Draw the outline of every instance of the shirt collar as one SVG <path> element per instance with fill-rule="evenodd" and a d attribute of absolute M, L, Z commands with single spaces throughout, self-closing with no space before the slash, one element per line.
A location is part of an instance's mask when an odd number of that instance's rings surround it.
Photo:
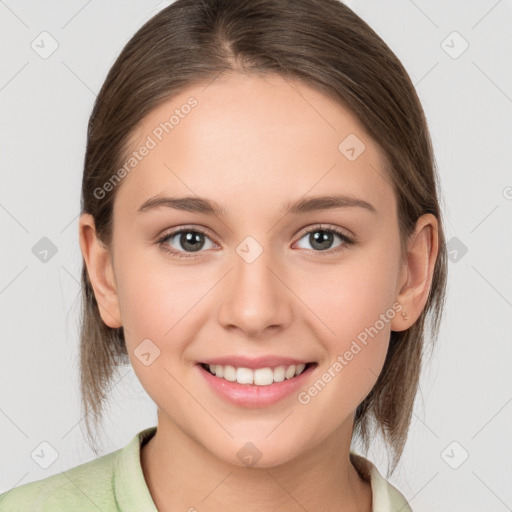
<path fill-rule="evenodd" d="M 375 465 L 370 461 L 360 455 L 350 452 L 350 460 L 362 478 L 371 485 L 372 497 L 372 510 L 375 512 L 413 512 L 405 498 L 393 485 L 382 476 Z"/>
<path fill-rule="evenodd" d="M 120 452 L 114 474 L 114 489 L 116 502 L 120 511 L 125 512 L 158 512 L 153 501 L 145 480 L 142 469 L 140 457 L 140 452 L 141 444 L 148 441 L 156 432 L 157 427 L 153 426 L 143 430 L 136 435 Z"/>

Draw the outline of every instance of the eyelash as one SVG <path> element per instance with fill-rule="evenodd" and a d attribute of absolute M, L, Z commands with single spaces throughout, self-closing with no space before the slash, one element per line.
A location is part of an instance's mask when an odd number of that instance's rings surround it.
<path fill-rule="evenodd" d="M 187 253 L 183 251 L 177 251 L 170 248 L 166 243 L 170 239 L 179 234 L 188 232 L 199 233 L 209 238 L 210 238 L 207 232 L 199 228 L 193 227 L 195 228 L 182 228 L 165 234 L 156 241 L 157 245 L 161 246 L 163 250 L 175 257 L 182 259 L 183 258 L 194 258 L 196 257 L 195 253 Z M 343 242 L 343 244 L 333 249 L 328 249 L 324 251 L 311 251 L 320 255 L 326 254 L 331 255 L 336 254 L 345 249 L 345 247 L 356 243 L 356 240 L 349 237 L 342 231 L 333 227 L 325 227 L 321 224 L 302 233 L 298 240 L 300 240 L 305 236 L 313 232 L 322 231 L 337 234 Z M 199 253 L 205 251 L 197 251 Z"/>

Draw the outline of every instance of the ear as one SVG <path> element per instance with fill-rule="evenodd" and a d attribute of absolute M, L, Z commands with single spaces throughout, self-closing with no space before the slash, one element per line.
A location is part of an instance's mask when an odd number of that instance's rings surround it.
<path fill-rule="evenodd" d="M 433 214 L 425 214 L 418 219 L 415 229 L 409 239 L 406 257 L 399 275 L 397 301 L 403 306 L 399 314 L 395 315 L 391 323 L 391 331 L 403 331 L 409 328 L 418 318 L 421 314 L 427 301 L 430 289 L 438 251 L 438 220 Z"/>
<path fill-rule="evenodd" d="M 122 327 L 120 311 L 114 275 L 110 250 L 97 238 L 94 219 L 90 214 L 82 214 L 79 221 L 79 240 L 82 253 L 93 289 L 102 319 L 106 325 L 112 328 Z"/>

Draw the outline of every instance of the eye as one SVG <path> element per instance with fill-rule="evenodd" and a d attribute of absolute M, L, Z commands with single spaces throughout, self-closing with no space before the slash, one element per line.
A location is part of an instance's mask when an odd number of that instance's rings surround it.
<path fill-rule="evenodd" d="M 336 253 L 344 249 L 346 245 L 354 244 L 354 241 L 342 231 L 336 228 L 326 228 L 321 225 L 306 231 L 299 241 L 303 239 L 312 246 L 315 252 L 328 252 L 329 254 Z M 332 250 L 331 249 L 333 241 L 337 236 L 342 242 Z M 303 249 L 308 247 L 299 247 Z"/>
<path fill-rule="evenodd" d="M 192 229 L 181 228 L 181 229 L 173 231 L 162 236 L 157 242 L 163 249 L 175 256 L 181 258 L 194 257 L 194 254 L 187 254 L 187 252 L 199 252 L 205 248 L 205 239 L 210 240 L 211 246 L 215 246 L 215 245 L 204 231 L 196 228 Z M 212 247 L 206 247 L 207 249 Z"/>
<path fill-rule="evenodd" d="M 198 253 L 205 249 L 216 247 L 216 243 L 213 243 L 206 232 L 198 228 L 182 228 L 169 232 L 163 235 L 156 243 L 173 256 L 180 258 L 186 258 L 195 257 L 194 253 Z M 325 252 L 329 254 L 337 253 L 345 248 L 345 246 L 356 243 L 355 241 L 338 228 L 328 228 L 321 225 L 304 232 L 299 241 L 305 239 L 313 248 L 314 252 Z M 342 241 L 332 249 L 331 245 L 336 237 Z"/>

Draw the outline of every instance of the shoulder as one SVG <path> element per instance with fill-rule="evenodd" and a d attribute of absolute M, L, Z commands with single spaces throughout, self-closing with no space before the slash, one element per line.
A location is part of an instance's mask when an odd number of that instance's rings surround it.
<path fill-rule="evenodd" d="M 113 485 L 117 459 L 122 449 L 120 449 L 111 453 L 38 481 L 28 483 L 12 489 L 0 495 L 0 512 L 54 512 L 76 510 L 84 511 L 93 510 L 101 510 L 105 512 L 117 510 Z"/>

